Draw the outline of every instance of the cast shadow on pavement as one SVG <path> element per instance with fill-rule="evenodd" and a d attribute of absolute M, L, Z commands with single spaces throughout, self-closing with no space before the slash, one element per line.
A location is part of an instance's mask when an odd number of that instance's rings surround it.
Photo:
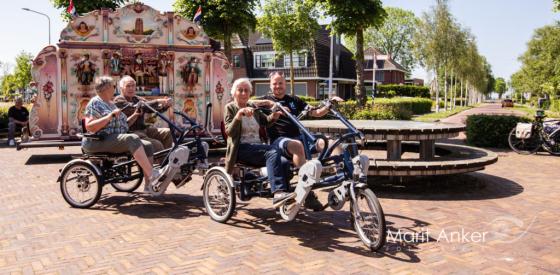
<path fill-rule="evenodd" d="M 51 154 L 47 155 L 31 155 L 25 163 L 25 165 L 40 165 L 47 164 L 62 163 L 66 163 L 72 160 L 74 157 L 81 156 L 80 154 Z"/>
<path fill-rule="evenodd" d="M 416 263 L 422 261 L 417 255 L 420 243 L 398 241 L 405 232 L 414 233 L 420 232 L 421 228 L 426 227 L 429 223 L 411 218 L 397 215 L 385 215 L 387 228 L 392 234 L 393 238 L 388 238 L 385 246 L 375 252 L 369 251 L 361 242 L 350 221 L 350 211 L 326 211 L 318 212 L 302 211 L 293 222 L 286 222 L 272 209 L 243 209 L 237 208 L 251 217 L 234 217 L 226 224 L 250 230 L 258 230 L 267 234 L 286 236 L 296 238 L 301 245 L 318 251 L 331 252 L 338 250 L 344 251 L 367 257 L 376 258 L 388 257 L 401 262 Z M 396 228 L 394 220 L 399 218 L 399 224 L 407 224 Z M 421 243 L 433 242 L 432 237 Z"/>
<path fill-rule="evenodd" d="M 116 193 L 103 194 L 101 198 L 90 210 L 112 211 L 118 214 L 136 216 L 140 218 L 151 219 L 167 218 L 180 219 L 205 215 L 202 197 L 183 194 L 166 194 L 158 197 L 154 197 L 141 193 Z"/>
<path fill-rule="evenodd" d="M 483 200 L 512 197 L 520 194 L 524 191 L 524 187 L 515 182 L 508 179 L 492 175 L 475 172 L 460 175 L 440 176 L 429 177 L 413 179 L 405 179 L 402 183 L 397 179 L 390 180 L 386 179 L 373 179 L 370 183 L 370 187 L 378 197 L 382 198 L 399 199 L 424 200 L 444 201 L 471 200 Z"/>

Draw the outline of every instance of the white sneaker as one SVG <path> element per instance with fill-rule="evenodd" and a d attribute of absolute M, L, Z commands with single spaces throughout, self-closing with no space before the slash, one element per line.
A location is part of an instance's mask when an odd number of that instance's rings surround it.
<path fill-rule="evenodd" d="M 154 168 L 152 172 L 152 174 L 149 179 L 147 183 L 146 181 L 144 188 L 144 192 L 152 192 L 151 186 L 155 184 L 160 176 L 161 174 L 159 170 Z"/>
<path fill-rule="evenodd" d="M 15 146 L 16 144 L 15 145 L 15 140 L 11 139 L 10 141 L 9 139 L 8 145 L 11 146 Z"/>

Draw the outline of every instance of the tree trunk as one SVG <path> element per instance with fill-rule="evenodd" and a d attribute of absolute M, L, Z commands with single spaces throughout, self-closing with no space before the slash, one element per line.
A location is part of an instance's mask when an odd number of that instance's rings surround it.
<path fill-rule="evenodd" d="M 463 79 L 461 79 L 460 82 L 460 106 L 462 107 L 464 103 L 463 92 Z"/>
<path fill-rule="evenodd" d="M 451 75 L 451 110 L 455 109 L 456 105 L 456 90 L 455 92 L 456 87 L 455 80 L 456 82 L 455 76 L 452 70 Z"/>
<path fill-rule="evenodd" d="M 448 101 L 448 88 L 447 73 L 447 69 L 448 68 L 444 67 L 444 111 L 447 111 Z"/>
<path fill-rule="evenodd" d="M 440 112 L 439 111 L 439 84 L 438 71 L 436 68 L 435 73 L 436 91 L 435 90 L 436 100 L 436 113 Z"/>
<path fill-rule="evenodd" d="M 469 87 L 468 84 L 469 86 L 468 80 L 466 80 L 465 85 L 465 107 L 469 106 L 469 102 L 468 100 L 470 99 L 468 87 Z"/>
<path fill-rule="evenodd" d="M 295 80 L 294 75 L 293 58 L 293 51 L 291 51 L 290 54 L 290 79 L 291 95 L 294 96 L 295 96 L 294 82 Z"/>
<path fill-rule="evenodd" d="M 363 35 L 363 28 L 358 28 L 356 35 L 356 72 L 357 82 L 355 88 L 355 93 L 358 103 L 359 107 L 364 107 L 366 102 L 363 74 L 364 70 L 363 71 L 364 53 L 363 45 L 364 40 Z"/>
<path fill-rule="evenodd" d="M 224 53 L 230 63 L 232 63 L 233 62 L 232 57 L 232 53 L 231 34 L 225 33 L 224 36 Z"/>

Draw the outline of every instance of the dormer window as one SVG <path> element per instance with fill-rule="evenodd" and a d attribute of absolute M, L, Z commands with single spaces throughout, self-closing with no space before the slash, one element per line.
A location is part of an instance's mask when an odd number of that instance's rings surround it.
<path fill-rule="evenodd" d="M 265 69 L 274 68 L 275 66 L 275 52 L 258 52 L 254 53 L 254 67 L 258 69 Z"/>
<path fill-rule="evenodd" d="M 307 53 L 308 52 L 305 51 L 301 52 L 295 52 L 292 54 L 294 61 L 293 59 L 293 64 L 294 68 L 303 67 L 307 67 Z M 285 54 L 287 55 L 284 55 L 284 67 L 289 69 L 290 65 L 290 55 Z"/>

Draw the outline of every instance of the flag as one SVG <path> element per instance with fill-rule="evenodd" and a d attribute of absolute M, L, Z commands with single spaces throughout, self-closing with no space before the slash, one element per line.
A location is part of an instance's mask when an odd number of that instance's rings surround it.
<path fill-rule="evenodd" d="M 78 15 L 76 11 L 75 7 L 72 0 L 70 0 L 70 3 L 66 11 L 73 17 L 77 16 Z"/>
<path fill-rule="evenodd" d="M 199 6 L 193 18 L 193 22 L 197 23 L 201 23 L 200 22 L 202 18 L 202 9 L 200 5 Z"/>

